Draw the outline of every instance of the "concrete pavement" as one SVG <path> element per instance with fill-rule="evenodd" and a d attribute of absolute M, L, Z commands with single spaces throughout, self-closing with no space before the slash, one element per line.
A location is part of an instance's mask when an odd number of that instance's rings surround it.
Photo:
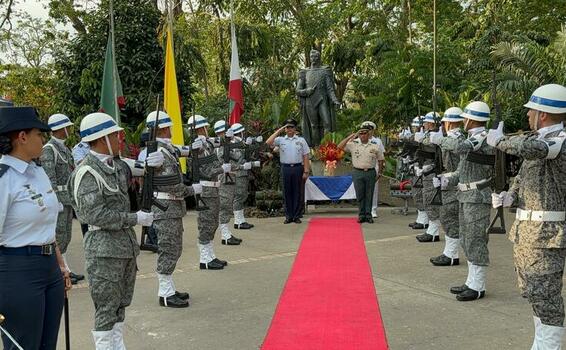
<path fill-rule="evenodd" d="M 234 230 L 235 235 L 245 240 L 241 246 L 221 246 L 219 234 L 215 243 L 217 256 L 230 262 L 224 271 L 198 271 L 198 255 L 196 245 L 196 215 L 191 211 L 185 218 L 185 233 L 183 245 L 183 254 L 174 277 L 177 289 L 191 293 L 191 307 L 184 309 L 170 309 L 157 306 L 157 282 L 154 272 L 156 255 L 143 251 L 138 259 L 139 271 L 133 303 L 127 310 L 125 333 L 126 346 L 130 349 L 164 349 L 239 350 L 259 348 L 266 333 L 309 219 L 315 216 L 355 216 L 355 208 L 320 207 L 308 213 L 301 224 L 282 225 L 283 218 L 249 219 L 257 227 L 246 231 Z M 498 349 L 530 349 L 532 335 L 532 319 L 530 305 L 519 296 L 512 259 L 512 245 L 504 235 L 491 235 L 489 244 L 492 263 L 488 275 L 486 298 L 475 302 L 460 303 L 448 291 L 450 286 L 462 284 L 465 280 L 467 271 L 465 263 L 456 267 L 433 267 L 427 259 L 443 252 L 444 241 L 436 243 L 418 243 L 413 236 L 421 232 L 406 227 L 414 216 L 391 215 L 391 208 L 380 208 L 380 217 L 373 225 L 363 224 L 364 237 L 388 339 L 391 350 L 418 349 Z M 72 349 L 90 349 L 94 347 L 90 332 L 93 324 L 93 306 L 84 280 L 70 293 Z M 77 272 L 84 273 L 81 232 L 75 220 L 73 238 L 68 253 L 69 264 Z M 64 349 L 64 335 L 62 326 L 58 349 Z M 513 221 L 509 215 L 508 224 Z"/>

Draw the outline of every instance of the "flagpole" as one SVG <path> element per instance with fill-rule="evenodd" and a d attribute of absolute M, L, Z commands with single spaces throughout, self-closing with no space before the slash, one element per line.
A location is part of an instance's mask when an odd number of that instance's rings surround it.
<path fill-rule="evenodd" d="M 117 72 L 116 55 L 115 46 L 114 23 L 113 0 L 109 0 L 110 24 L 111 45 L 112 49 L 112 78 L 113 100 L 114 110 L 116 121 L 119 126 L 120 123 L 120 115 L 117 92 Z"/>

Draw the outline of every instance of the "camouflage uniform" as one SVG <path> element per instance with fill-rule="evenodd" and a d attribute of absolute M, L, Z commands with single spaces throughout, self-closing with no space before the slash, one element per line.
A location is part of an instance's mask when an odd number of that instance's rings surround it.
<path fill-rule="evenodd" d="M 429 224 L 429 221 L 426 212 L 424 204 L 423 193 L 422 180 L 422 176 L 414 175 L 411 182 L 412 188 L 412 193 L 415 206 L 418 212 L 418 217 L 417 215 L 416 223 L 427 225 Z M 414 162 L 411 166 L 413 167 L 413 171 L 416 171 L 416 168 L 418 168 L 418 164 Z M 414 142 L 414 137 L 413 135 L 409 142 Z M 411 160 L 414 161 L 414 159 Z"/>
<path fill-rule="evenodd" d="M 459 185 L 458 199 L 459 203 L 459 223 L 461 244 L 469 263 L 478 266 L 489 266 L 488 235 L 487 230 L 490 222 L 491 206 L 491 190 L 490 186 L 493 175 L 494 164 L 479 164 L 478 159 L 482 161 L 494 156 L 496 150 L 485 142 L 486 130 L 482 127 L 469 131 L 470 137 L 456 146 L 455 153 L 460 154 L 460 161 L 457 170 L 447 176 L 450 180 L 449 186 Z M 464 189 L 463 187 L 472 183 L 478 183 L 478 189 Z"/>
<path fill-rule="evenodd" d="M 523 297 L 527 298 L 531 304 L 535 315 L 546 325 L 562 327 L 564 323 L 564 307 L 562 295 L 563 275 L 566 253 L 566 242 L 565 221 L 537 221 L 515 219 L 509 233 L 509 238 L 514 244 L 514 255 L 519 287 Z M 524 161 L 510 191 L 517 196 L 518 207 L 522 210 L 564 212 L 566 208 L 566 142 L 560 140 L 566 138 L 566 131 L 554 130 L 542 137 L 538 133 L 502 139 L 496 147 L 507 153 L 523 157 Z M 549 159 L 549 144 L 554 142 L 564 142 L 555 148 L 560 150 L 554 158 Z"/>
<path fill-rule="evenodd" d="M 442 205 L 440 209 L 440 220 L 447 237 L 455 239 L 459 239 L 459 213 L 458 190 L 455 186 L 446 188 L 442 192 Z M 441 146 L 443 157 L 443 163 L 446 173 L 450 173 L 456 171 L 460 160 L 460 156 L 455 151 L 459 143 L 463 142 L 465 139 L 464 135 L 458 129 L 449 131 L 447 137 L 443 138 Z"/>
<path fill-rule="evenodd" d="M 72 200 L 67 189 L 68 181 L 74 168 L 74 163 L 72 154 L 69 148 L 64 145 L 63 140 L 58 140 L 51 138 L 44 146 L 40 160 L 43 168 L 47 174 L 56 193 L 59 201 L 63 206 L 63 211 L 59 212 L 57 220 L 56 235 L 56 240 L 62 254 L 65 254 L 68 246 L 71 240 L 73 211 L 72 206 Z"/>
<path fill-rule="evenodd" d="M 201 263 L 208 263 L 216 258 L 213 251 L 212 242 L 214 240 L 215 232 L 219 224 L 219 213 L 220 209 L 219 190 L 219 178 L 223 171 L 214 146 L 210 141 L 205 141 L 203 147 L 199 150 L 198 157 L 200 161 L 200 175 L 203 186 L 203 190 L 201 197 L 209 209 L 198 212 L 198 227 L 199 235 L 198 237 Z"/>
<path fill-rule="evenodd" d="M 158 150 L 164 154 L 164 162 L 162 166 L 154 170 L 154 177 L 157 178 L 163 176 L 177 176 L 178 180 L 176 184 L 172 184 L 164 186 L 154 186 L 154 192 L 158 192 L 158 197 L 155 201 L 167 208 L 164 212 L 156 206 L 152 206 L 152 211 L 154 215 L 153 227 L 157 234 L 158 240 L 158 251 L 157 266 L 156 270 L 158 274 L 171 275 L 174 271 L 182 252 L 182 248 L 183 224 L 182 219 L 186 213 L 186 204 L 184 198 L 195 194 L 191 186 L 187 186 L 183 183 L 182 174 L 177 153 L 172 146 L 162 142 L 158 142 Z M 163 198 L 159 198 L 159 194 L 163 194 L 170 197 L 169 199 Z M 167 298 L 170 295 L 162 295 Z"/>
<path fill-rule="evenodd" d="M 95 308 L 95 331 L 111 331 L 116 323 L 124 322 L 125 308 L 130 305 L 133 295 L 137 268 L 136 259 L 139 249 L 133 227 L 137 222 L 136 214 L 130 212 L 130 203 L 128 193 L 128 181 L 131 175 L 129 167 L 123 161 L 114 159 L 112 166 L 105 164 L 92 154 L 88 154 L 73 173 L 69 182 L 69 192 L 72 196 L 79 220 L 90 226 L 84 240 L 84 247 L 90 292 Z"/>
<path fill-rule="evenodd" d="M 423 172 L 423 205 L 427 213 L 427 215 L 430 221 L 434 221 L 439 219 L 440 215 L 440 206 L 436 205 L 432 205 L 431 203 L 436 193 L 436 189 L 433 185 L 433 179 L 436 175 L 433 170 L 428 170 L 430 171 Z M 423 163 L 423 167 L 434 167 L 434 159 L 426 159 Z M 431 135 L 428 132 L 423 142 L 424 145 L 431 145 L 429 136 Z"/>
<path fill-rule="evenodd" d="M 233 148 L 230 151 L 230 163 L 232 167 L 232 172 L 229 173 L 233 183 L 227 182 L 226 174 L 220 174 L 219 179 L 220 184 L 219 191 L 220 208 L 219 211 L 219 222 L 222 232 L 222 239 L 226 240 L 233 236 L 228 227 L 228 224 L 233 214 L 234 199 L 236 191 L 236 174 L 234 171 L 241 169 L 241 165 L 239 161 L 241 158 L 242 150 Z M 224 163 L 224 147 L 221 146 L 216 149 L 219 161 Z"/>

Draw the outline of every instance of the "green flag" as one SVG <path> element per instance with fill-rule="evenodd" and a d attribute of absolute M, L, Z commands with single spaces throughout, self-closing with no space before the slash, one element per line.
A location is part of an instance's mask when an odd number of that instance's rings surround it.
<path fill-rule="evenodd" d="M 108 38 L 104 67 L 100 105 L 100 111 L 104 112 L 110 115 L 115 119 L 117 123 L 120 123 L 120 111 L 125 105 L 125 100 L 122 89 L 122 85 L 118 74 L 113 47 L 112 32 L 110 32 Z"/>

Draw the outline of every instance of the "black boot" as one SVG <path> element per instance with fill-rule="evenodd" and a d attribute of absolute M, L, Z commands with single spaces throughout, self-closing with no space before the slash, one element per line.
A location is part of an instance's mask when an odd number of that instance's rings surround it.
<path fill-rule="evenodd" d="M 416 229 L 414 230 L 421 229 L 427 229 L 429 225 L 428 224 L 424 225 L 420 223 L 414 223 L 414 226 L 413 224 L 412 229 Z"/>
<path fill-rule="evenodd" d="M 464 284 L 460 286 L 455 286 L 450 288 L 450 293 L 455 294 L 459 294 L 469 289 L 469 287 L 465 284 Z"/>
<path fill-rule="evenodd" d="M 76 274 L 72 272 L 71 271 L 69 275 L 73 280 L 73 278 L 77 280 L 78 281 L 84 280 L 85 276 L 80 274 Z"/>
<path fill-rule="evenodd" d="M 480 299 L 484 297 L 485 295 L 485 291 L 478 292 L 470 288 L 467 289 L 456 296 L 457 300 L 460 301 L 471 301 Z"/>
<path fill-rule="evenodd" d="M 140 250 L 145 251 L 149 251 L 153 253 L 157 253 L 158 251 L 158 246 L 153 244 L 149 244 L 145 243 L 145 244 L 140 245 Z"/>
<path fill-rule="evenodd" d="M 237 229 L 250 229 L 254 227 L 254 225 L 246 222 L 239 224 L 234 224 L 234 228 Z"/>
<path fill-rule="evenodd" d="M 206 263 L 200 263 L 200 269 L 203 270 L 219 270 L 224 269 L 224 265 L 215 261 L 215 260 L 210 261 L 212 262 Z"/>
<path fill-rule="evenodd" d="M 188 300 L 184 300 L 175 294 L 166 298 L 162 297 L 159 297 L 159 305 L 161 306 L 175 308 L 184 308 L 189 306 L 189 304 Z"/>
<path fill-rule="evenodd" d="M 176 291 L 175 294 L 175 296 L 183 300 L 189 300 L 190 298 L 190 297 L 189 293 L 185 292 L 180 292 Z"/>
<path fill-rule="evenodd" d="M 224 245 L 241 245 L 239 244 L 243 241 L 239 239 L 238 239 L 233 236 L 228 239 L 222 239 L 221 244 Z"/>
<path fill-rule="evenodd" d="M 438 242 L 440 238 L 439 236 L 433 236 L 429 234 L 425 233 L 422 234 L 415 237 L 419 242 L 423 243 L 430 242 Z"/>
<path fill-rule="evenodd" d="M 223 266 L 227 266 L 228 264 L 228 262 L 223 260 L 217 259 L 219 258 L 215 258 L 211 261 L 221 264 Z"/>
<path fill-rule="evenodd" d="M 441 255 L 436 257 L 430 258 L 430 262 L 435 266 L 452 266 L 459 265 L 459 258 L 450 258 L 443 254 Z"/>

